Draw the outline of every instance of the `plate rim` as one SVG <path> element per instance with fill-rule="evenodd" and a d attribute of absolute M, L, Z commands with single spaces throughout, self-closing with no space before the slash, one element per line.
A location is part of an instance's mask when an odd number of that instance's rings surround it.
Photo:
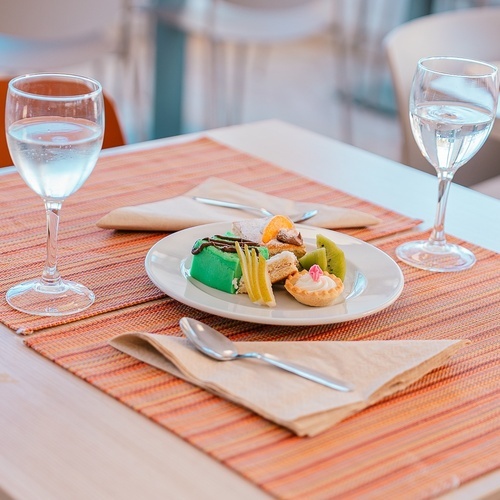
<path fill-rule="evenodd" d="M 184 294 L 158 280 L 153 270 L 153 256 L 167 241 L 171 242 L 179 237 L 183 238 L 190 233 L 206 232 L 203 236 L 198 235 L 193 237 L 191 245 L 199 238 L 229 230 L 232 224 L 228 222 L 219 222 L 190 227 L 170 234 L 159 240 L 148 250 L 144 263 L 146 272 L 151 282 L 167 295 L 183 304 L 204 312 L 229 319 L 261 324 L 284 326 L 313 326 L 342 323 L 373 315 L 390 306 L 398 299 L 404 288 L 404 276 L 400 267 L 388 254 L 377 247 L 369 243 L 349 235 L 334 230 L 301 224 L 296 224 L 297 228 L 306 231 L 313 231 L 320 232 L 335 240 L 335 236 L 350 243 L 361 245 L 382 256 L 393 269 L 395 273 L 394 279 L 398 279 L 398 286 L 388 297 L 386 301 L 381 302 L 378 306 L 370 308 L 363 312 L 327 317 L 314 315 L 315 310 L 325 308 L 316 308 L 300 305 L 309 313 L 305 315 L 312 317 L 296 318 L 277 317 L 259 315 L 257 311 L 265 311 L 269 309 L 262 306 L 256 306 L 255 315 L 250 315 L 236 311 L 224 311 L 216 307 L 187 299 Z M 202 292 L 206 293 L 187 279 L 182 271 L 182 265 L 188 256 L 185 252 L 183 259 L 179 259 L 175 274 L 183 280 L 186 287 L 192 287 Z M 212 299 L 221 300 L 211 294 Z M 340 247 L 346 243 L 338 243 Z M 224 292 L 214 291 L 218 293 Z"/>

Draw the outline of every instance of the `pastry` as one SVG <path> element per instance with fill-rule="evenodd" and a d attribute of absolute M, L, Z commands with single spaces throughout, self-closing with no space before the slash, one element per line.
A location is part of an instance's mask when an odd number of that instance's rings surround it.
<path fill-rule="evenodd" d="M 295 227 L 294 223 L 287 217 L 282 215 L 277 215 L 270 218 L 252 219 L 241 221 L 233 222 L 232 227 L 232 231 L 235 235 L 247 240 L 254 241 L 267 247 L 271 256 L 285 251 L 289 251 L 295 254 L 299 258 L 303 256 L 307 251 L 300 233 Z"/>
<path fill-rule="evenodd" d="M 311 267 L 309 271 L 304 270 L 293 274 L 285 280 L 285 288 L 296 300 L 305 305 L 318 307 L 325 306 L 332 304 L 342 292 L 344 288 L 342 280 L 334 275 L 328 273 L 321 270 L 322 269 L 316 264 Z"/>
<path fill-rule="evenodd" d="M 190 270 L 191 277 L 210 287 L 229 293 L 237 293 L 242 275 L 240 260 L 236 252 L 235 243 L 237 241 L 242 245 L 247 245 L 252 248 L 254 248 L 267 259 L 269 255 L 268 249 L 253 242 L 230 236 L 215 235 L 215 236 L 200 239 L 195 242 L 192 249 L 192 262 Z"/>
<path fill-rule="evenodd" d="M 272 284 L 274 284 L 284 280 L 292 274 L 298 271 L 298 261 L 296 255 L 289 251 L 285 251 L 270 257 L 267 261 L 267 270 Z M 237 293 L 247 293 L 244 281 L 242 277 Z"/>

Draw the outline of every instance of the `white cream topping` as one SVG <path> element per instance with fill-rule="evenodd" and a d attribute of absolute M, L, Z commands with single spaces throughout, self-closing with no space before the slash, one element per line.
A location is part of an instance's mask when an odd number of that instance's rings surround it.
<path fill-rule="evenodd" d="M 320 276 L 316 282 L 312 277 L 310 273 L 305 273 L 295 282 L 295 286 L 296 286 L 306 291 L 312 292 L 315 291 L 328 290 L 332 289 L 337 288 L 336 282 L 328 276 L 324 275 Z"/>

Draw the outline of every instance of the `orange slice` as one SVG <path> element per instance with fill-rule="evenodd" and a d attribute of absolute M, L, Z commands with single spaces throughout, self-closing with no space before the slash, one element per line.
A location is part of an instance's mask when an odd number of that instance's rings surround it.
<path fill-rule="evenodd" d="M 262 241 L 264 244 L 275 238 L 278 234 L 281 229 L 294 229 L 294 223 L 287 217 L 283 215 L 274 215 L 268 222 L 265 226 L 262 233 Z"/>

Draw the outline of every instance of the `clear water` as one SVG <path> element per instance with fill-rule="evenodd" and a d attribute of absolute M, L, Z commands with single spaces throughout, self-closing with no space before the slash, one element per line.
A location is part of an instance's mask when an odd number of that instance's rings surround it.
<path fill-rule="evenodd" d="M 416 141 L 422 153 L 431 164 L 438 170 L 455 171 L 473 157 L 481 147 L 488 136 L 493 123 L 493 116 L 479 109 L 461 104 L 445 103 L 434 103 L 417 106 L 410 115 L 412 130 Z"/>
<path fill-rule="evenodd" d="M 55 117 L 40 117 L 20 120 L 12 124 L 8 130 L 7 139 L 11 155 L 18 171 L 23 179 L 30 188 L 46 200 L 61 201 L 79 189 L 91 173 L 96 163 L 102 144 L 102 129 L 94 123 L 87 120 Z"/>

